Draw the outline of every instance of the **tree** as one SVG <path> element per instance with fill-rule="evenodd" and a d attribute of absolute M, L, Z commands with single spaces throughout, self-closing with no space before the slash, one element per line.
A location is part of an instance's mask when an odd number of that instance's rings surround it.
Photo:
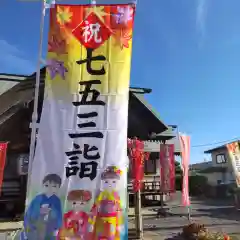
<path fill-rule="evenodd" d="M 182 176 L 182 171 L 180 163 L 177 161 L 175 161 L 175 175 L 178 176 Z"/>

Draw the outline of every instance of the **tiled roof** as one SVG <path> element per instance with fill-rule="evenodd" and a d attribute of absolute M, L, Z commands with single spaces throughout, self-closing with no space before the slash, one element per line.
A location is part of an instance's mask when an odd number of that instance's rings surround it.
<path fill-rule="evenodd" d="M 236 141 L 229 142 L 223 145 L 218 146 L 214 148 L 204 151 L 205 154 L 207 154 L 211 153 L 215 151 L 219 151 L 218 150 L 226 148 L 226 145 L 234 142 L 240 142 L 240 140 L 234 140 Z"/>
<path fill-rule="evenodd" d="M 143 113 L 137 109 L 140 107 L 134 108 L 134 115 L 138 112 L 137 119 L 132 119 L 136 122 L 137 120 L 143 122 L 142 117 L 146 118 L 144 122 L 148 121 L 149 123 L 146 129 L 145 139 L 149 139 L 149 134 L 154 133 L 160 133 L 168 129 L 167 127 L 160 118 L 156 111 L 154 111 L 151 105 L 147 103 L 147 102 L 144 98 L 144 93 L 150 93 L 152 89 L 140 88 L 129 88 L 132 98 L 138 106 L 142 106 L 145 114 L 141 114 Z M 8 90 L 12 89 L 13 95 L 15 90 L 22 96 L 25 101 L 29 101 L 33 96 L 35 83 L 36 73 L 31 74 L 33 75 L 28 76 L 18 75 L 0 74 L 0 81 L 2 88 L 2 98 Z M 41 68 L 41 90 L 44 86 L 44 81 L 46 70 L 46 68 Z M 15 101 L 9 104 L 13 105 L 16 104 L 16 100 L 18 101 L 21 98 L 17 98 Z M 10 106 L 5 106 L 5 109 L 1 109 L 4 113 Z M 143 124 L 140 129 L 143 131 L 145 126 Z M 28 92 L 28 96 L 24 97 L 26 95 L 24 91 Z M 137 124 L 133 124 L 134 127 Z M 20 92 L 23 93 L 25 94 L 20 94 Z M 18 85 L 15 87 L 13 86 Z M 139 128 L 138 131 L 139 133 Z"/>
<path fill-rule="evenodd" d="M 0 73 L 0 95 L 1 95 L 9 90 L 16 85 L 21 81 L 27 79 L 27 76 L 23 75 L 16 75 L 6 74 Z"/>
<path fill-rule="evenodd" d="M 17 84 L 16 82 L 0 82 L 0 95 L 1 95 L 6 92 Z"/>
<path fill-rule="evenodd" d="M 151 140 L 143 142 L 145 143 L 145 151 L 154 152 L 160 152 L 160 145 L 163 144 L 161 141 L 155 140 Z M 174 139 L 168 140 L 164 143 L 167 144 L 174 144 L 174 151 L 176 154 L 180 154 L 181 153 L 180 144 L 177 137 L 172 138 Z"/>
<path fill-rule="evenodd" d="M 189 170 L 193 170 L 197 171 L 202 170 L 207 168 L 212 167 L 212 161 L 205 161 L 207 162 L 203 162 L 192 164 L 190 164 L 189 168 L 191 169 Z"/>
<path fill-rule="evenodd" d="M 156 118 L 157 119 L 162 123 L 166 130 L 167 129 L 168 129 L 167 125 L 165 125 L 163 121 L 159 115 L 159 113 L 155 110 L 154 109 L 152 105 L 150 105 L 144 97 L 144 94 L 139 94 L 133 93 L 138 100 L 144 105 L 146 106 L 144 107 L 148 107 L 147 108 Z M 133 91 L 134 88 L 131 88 L 130 86 L 130 92 Z"/>

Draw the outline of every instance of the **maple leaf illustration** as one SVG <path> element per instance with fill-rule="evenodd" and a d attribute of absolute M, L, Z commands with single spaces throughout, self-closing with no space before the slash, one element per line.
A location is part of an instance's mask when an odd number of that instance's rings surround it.
<path fill-rule="evenodd" d="M 90 13 L 94 12 L 103 23 L 104 23 L 104 17 L 108 15 L 110 15 L 104 11 L 104 6 L 92 6 L 94 7 L 86 8 L 85 12 L 87 17 Z"/>
<path fill-rule="evenodd" d="M 118 12 L 115 16 L 117 24 L 123 24 L 121 23 L 127 24 L 131 19 L 132 21 L 133 15 L 133 9 L 128 6 L 129 7 L 119 7 L 117 8 Z"/>
<path fill-rule="evenodd" d="M 54 35 L 56 34 L 52 35 L 49 41 L 48 42 L 48 51 L 50 52 L 54 52 L 58 55 L 62 54 L 66 54 L 67 53 L 66 48 L 66 43 L 64 39 L 59 39 L 58 35 Z"/>
<path fill-rule="evenodd" d="M 66 67 L 65 68 L 64 63 L 65 62 L 54 59 L 49 59 L 47 62 L 47 69 L 50 75 L 50 78 L 53 79 L 58 75 L 60 75 L 62 79 L 65 79 L 65 75 L 68 71 Z"/>
<path fill-rule="evenodd" d="M 57 21 L 62 25 L 66 24 L 64 23 L 69 23 L 72 19 L 73 14 L 74 13 L 70 12 L 70 8 L 68 7 L 60 8 L 62 7 L 57 6 Z"/>
<path fill-rule="evenodd" d="M 115 46 L 120 46 L 120 47 L 122 51 L 125 46 L 125 48 L 129 48 L 129 42 L 132 38 L 132 36 L 129 30 L 121 29 L 120 30 L 116 31 L 118 30 L 113 31 L 115 42 Z"/>

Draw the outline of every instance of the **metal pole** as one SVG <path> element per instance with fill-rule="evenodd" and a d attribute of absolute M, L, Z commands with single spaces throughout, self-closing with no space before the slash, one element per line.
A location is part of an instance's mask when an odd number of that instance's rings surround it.
<path fill-rule="evenodd" d="M 190 206 L 187 207 L 188 211 L 188 221 L 191 222 L 191 217 L 190 210 Z"/>
<path fill-rule="evenodd" d="M 159 216 L 161 212 L 162 215 L 164 212 L 164 193 L 162 190 L 160 196 L 161 207 L 159 212 L 158 213 Z M 164 189 L 163 186 L 164 183 L 161 182 L 161 189 L 163 190 Z M 160 179 L 163 179 L 161 175 L 163 172 L 164 171 L 160 171 Z M 164 140 L 162 144 L 161 142 L 161 144 L 165 145 L 165 141 Z M 160 165 L 160 169 L 162 169 L 163 166 Z M 159 161 L 161 162 L 160 159 Z"/>
<path fill-rule="evenodd" d="M 143 227 L 142 220 L 141 203 L 141 191 L 139 188 L 138 190 L 134 195 L 135 199 L 135 209 L 134 207 L 135 213 L 135 221 L 136 235 L 136 239 L 143 239 Z M 136 144 L 137 139 L 136 137 L 132 140 L 133 146 L 131 147 L 136 148 L 137 146 L 137 142 Z"/>
<path fill-rule="evenodd" d="M 163 191 L 160 196 L 161 206 L 161 210 L 163 213 L 164 203 L 164 198 L 163 194 L 164 196 Z"/>
<path fill-rule="evenodd" d="M 142 240 L 143 238 L 143 228 L 142 219 L 141 202 L 141 190 L 138 190 L 135 195 L 135 219 L 136 233 L 136 237 L 137 239 L 141 239 Z"/>
<path fill-rule="evenodd" d="M 36 77 L 35 89 L 34 98 L 34 104 L 32 118 L 32 124 L 31 141 L 30 146 L 29 161 L 28 172 L 27 191 L 27 197 L 29 193 L 29 191 L 30 181 L 34 157 L 36 138 L 36 132 L 37 128 L 36 125 L 38 118 L 38 103 L 39 97 L 40 77 L 41 59 L 43 40 L 44 18 L 45 14 L 45 9 L 44 0 L 42 2 L 42 8 L 40 26 L 40 35 L 39 46 L 38 59 Z"/>

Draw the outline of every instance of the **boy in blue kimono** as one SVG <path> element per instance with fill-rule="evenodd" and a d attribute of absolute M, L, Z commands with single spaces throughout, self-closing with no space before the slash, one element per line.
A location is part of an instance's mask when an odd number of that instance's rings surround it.
<path fill-rule="evenodd" d="M 28 208 L 25 214 L 24 221 L 24 226 L 26 239 L 31 240 L 49 240 L 56 239 L 56 232 L 61 228 L 62 224 L 62 208 L 61 203 L 59 198 L 56 194 L 61 186 L 61 178 L 56 174 L 50 174 L 45 176 L 43 180 L 43 193 L 38 195 L 33 199 Z"/>

